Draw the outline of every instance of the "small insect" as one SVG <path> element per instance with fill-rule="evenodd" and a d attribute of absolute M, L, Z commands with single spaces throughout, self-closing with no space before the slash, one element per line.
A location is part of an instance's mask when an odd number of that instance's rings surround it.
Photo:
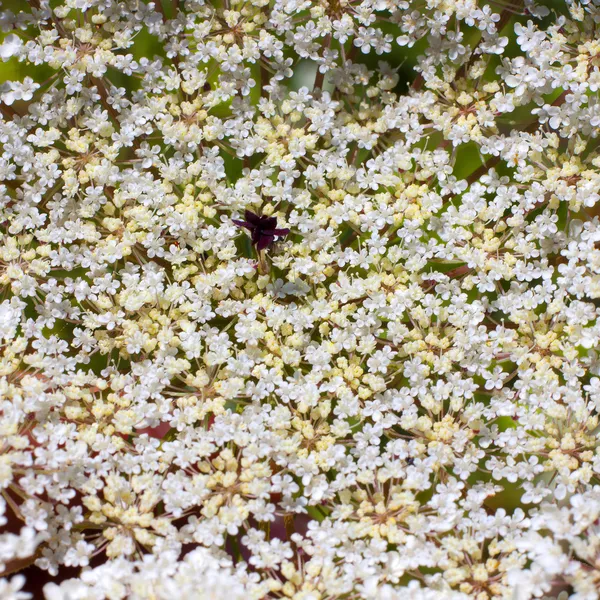
<path fill-rule="evenodd" d="M 251 234 L 252 243 L 256 248 L 258 253 L 272 245 L 276 237 L 281 237 L 289 234 L 290 230 L 287 228 L 277 228 L 277 218 L 264 216 L 255 214 L 249 210 L 245 210 L 244 217 L 245 221 L 233 220 L 236 225 L 243 227 L 249 230 Z"/>

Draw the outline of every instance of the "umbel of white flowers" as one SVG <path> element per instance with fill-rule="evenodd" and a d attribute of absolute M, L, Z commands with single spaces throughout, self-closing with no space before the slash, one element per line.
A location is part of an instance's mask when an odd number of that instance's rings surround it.
<path fill-rule="evenodd" d="M 0 11 L 0 499 L 0 598 L 8 600 L 274 599 L 315 600 L 526 600 L 544 597 L 598 600 L 600 586 L 600 358 L 600 204 L 600 8 L 596 2 L 561 0 L 552 3 L 458 0 L 161 0 L 37 0 L 7 3 Z"/>

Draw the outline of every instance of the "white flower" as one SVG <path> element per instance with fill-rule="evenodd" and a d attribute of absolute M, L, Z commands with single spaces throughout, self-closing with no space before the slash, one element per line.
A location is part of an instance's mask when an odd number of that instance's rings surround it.
<path fill-rule="evenodd" d="M 21 590 L 25 583 L 25 577 L 21 575 L 15 575 L 9 580 L 5 578 L 0 578 L 0 597 L 4 600 L 28 600 L 33 596 L 29 593 Z"/>
<path fill-rule="evenodd" d="M 16 35 L 11 33 L 5 37 L 3 41 L 0 45 L 0 57 L 3 61 L 7 60 L 18 53 L 23 44 L 21 38 Z"/>
<path fill-rule="evenodd" d="M 16 307 L 17 305 L 9 300 L 6 300 L 0 304 L 0 337 L 8 341 L 14 337 L 20 320 L 21 314 L 20 310 Z"/>

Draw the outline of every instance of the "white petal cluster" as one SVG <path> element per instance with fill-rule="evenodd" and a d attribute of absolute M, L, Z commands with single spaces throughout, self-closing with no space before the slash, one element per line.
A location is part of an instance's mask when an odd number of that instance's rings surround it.
<path fill-rule="evenodd" d="M 0 599 L 27 600 L 40 573 L 52 578 L 42 591 L 47 600 L 264 600 L 524 600 L 543 598 L 600 599 L 600 5 L 594 0 L 558 0 L 548 3 L 469 0 L 34 0 L 6 3 L 0 15 L 0 152 Z M 272 242 L 259 251 L 251 218 L 268 224 Z"/>

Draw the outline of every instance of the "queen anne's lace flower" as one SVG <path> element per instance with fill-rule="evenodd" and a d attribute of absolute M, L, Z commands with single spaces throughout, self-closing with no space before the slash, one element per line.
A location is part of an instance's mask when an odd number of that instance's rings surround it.
<path fill-rule="evenodd" d="M 36 0 L 5 2 L 0 15 L 0 280 L 0 598 L 39 598 L 42 579 L 47 600 L 184 599 L 524 600 L 543 597 L 591 600 L 600 598 L 600 212 L 600 6 L 590 0 L 558 0 L 553 3 L 440 0 Z"/>

